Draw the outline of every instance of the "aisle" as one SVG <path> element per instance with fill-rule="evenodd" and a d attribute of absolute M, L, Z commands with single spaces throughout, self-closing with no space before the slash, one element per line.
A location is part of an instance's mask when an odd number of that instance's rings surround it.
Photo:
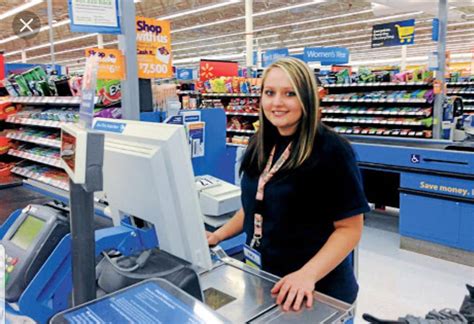
<path fill-rule="evenodd" d="M 366 312 L 381 318 L 393 319 L 410 314 L 417 316 L 424 316 L 432 309 L 453 308 L 458 311 L 467 292 L 465 287 L 466 283 L 474 284 L 474 268 L 435 258 L 399 249 L 399 234 L 388 231 L 365 226 L 363 235 L 359 250 L 359 281 L 360 289 L 357 307 L 356 323 L 364 323 L 360 316 Z"/>

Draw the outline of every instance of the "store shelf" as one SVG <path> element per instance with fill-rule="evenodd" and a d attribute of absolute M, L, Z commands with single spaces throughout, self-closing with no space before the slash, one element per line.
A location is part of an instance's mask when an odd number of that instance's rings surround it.
<path fill-rule="evenodd" d="M 445 83 L 449 86 L 464 85 L 474 85 L 474 81 L 462 81 L 460 82 L 449 82 Z"/>
<path fill-rule="evenodd" d="M 426 133 L 422 131 L 408 130 L 375 130 L 355 129 L 351 129 L 345 130 L 335 129 L 336 133 L 351 135 L 357 135 L 380 136 L 389 136 L 404 137 L 423 138 L 427 138 Z"/>
<path fill-rule="evenodd" d="M 353 114 L 362 115 L 366 115 L 389 116 L 425 116 L 427 117 L 431 115 L 431 109 L 429 112 L 421 111 L 406 111 L 402 109 L 397 111 L 379 110 L 375 110 L 351 109 L 324 109 L 324 108 L 320 111 L 325 114 L 330 114 L 355 115 Z"/>
<path fill-rule="evenodd" d="M 74 97 L 62 97 L 56 96 L 58 97 L 9 97 L 9 99 L 12 103 L 31 104 L 47 104 L 68 105 L 79 105 L 81 101 L 81 97 L 76 96 Z"/>
<path fill-rule="evenodd" d="M 228 143 L 226 143 L 226 145 L 230 146 L 239 147 L 243 147 L 245 148 L 249 145 L 245 144 L 229 143 Z"/>
<path fill-rule="evenodd" d="M 249 134 L 253 134 L 257 131 L 253 130 L 242 130 L 230 129 L 226 129 L 228 133 L 229 132 L 242 133 Z"/>
<path fill-rule="evenodd" d="M 29 169 L 18 166 L 15 166 L 11 171 L 12 173 L 38 181 L 52 186 L 63 190 L 69 191 L 69 184 L 67 180 L 60 180 L 54 179 L 43 175 L 43 174 L 31 171 Z M 65 178 L 67 179 L 67 177 L 65 173 Z"/>
<path fill-rule="evenodd" d="M 180 95 L 201 95 L 201 92 L 197 91 L 188 90 L 185 90 L 181 91 L 177 91 L 177 94 Z"/>
<path fill-rule="evenodd" d="M 202 96 L 205 97 L 260 97 L 260 94 L 258 93 L 203 93 Z"/>
<path fill-rule="evenodd" d="M 338 123 L 357 124 L 381 125 L 406 126 L 423 126 L 430 127 L 424 123 L 420 121 L 407 121 L 391 120 L 383 119 L 377 120 L 365 119 L 353 118 L 355 119 L 345 118 L 328 118 L 326 117 L 321 119 L 324 122 Z"/>
<path fill-rule="evenodd" d="M 40 137 L 27 135 L 21 132 L 10 132 L 5 136 L 8 138 L 17 140 L 25 142 L 33 143 L 42 145 L 56 148 L 60 148 L 61 144 L 62 143 L 58 140 L 54 140 Z"/>
<path fill-rule="evenodd" d="M 37 126 L 47 127 L 54 128 L 60 128 L 65 124 L 70 124 L 74 122 L 63 122 L 44 120 L 27 118 L 17 117 L 14 114 L 13 116 L 9 116 L 6 121 L 10 123 L 20 124 L 24 125 Z"/>
<path fill-rule="evenodd" d="M 333 84 L 328 84 L 322 85 L 323 87 L 328 88 L 348 88 L 353 87 L 357 88 L 364 87 L 383 87 L 404 86 L 431 86 L 432 84 L 433 83 L 425 82 L 370 82 L 368 83 L 355 83 Z"/>
<path fill-rule="evenodd" d="M 462 94 L 469 95 L 474 95 L 474 91 L 449 91 L 446 93 L 451 94 L 455 94 L 464 95 Z"/>
<path fill-rule="evenodd" d="M 463 99 L 463 103 L 466 104 L 474 104 L 474 99 Z"/>
<path fill-rule="evenodd" d="M 326 102 L 343 103 L 348 103 L 346 102 L 355 103 L 428 103 L 427 99 L 423 98 L 400 98 L 394 99 L 396 98 L 390 99 L 364 99 L 366 98 L 356 99 L 335 98 L 331 98 L 325 97 L 326 98 L 322 98 L 321 102 L 326 103 Z"/>
<path fill-rule="evenodd" d="M 246 113 L 236 112 L 232 112 L 226 111 L 226 115 L 244 116 L 251 116 L 258 117 L 259 115 L 259 113 Z"/>
<path fill-rule="evenodd" d="M 37 162 L 51 166 L 57 167 L 58 168 L 62 168 L 62 164 L 60 159 L 43 156 L 30 153 L 19 150 L 14 149 L 10 149 L 7 154 L 14 156 Z"/>

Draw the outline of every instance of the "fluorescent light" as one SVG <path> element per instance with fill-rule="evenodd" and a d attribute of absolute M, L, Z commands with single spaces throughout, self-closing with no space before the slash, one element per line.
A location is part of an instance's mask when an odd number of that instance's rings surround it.
<path fill-rule="evenodd" d="M 230 5 L 241 2 L 239 1 L 241 0 L 232 0 L 225 2 L 197 8 L 185 11 L 170 15 L 158 17 L 158 19 L 163 20 L 168 20 L 188 15 L 195 14 L 197 13 L 211 10 Z"/>
<path fill-rule="evenodd" d="M 183 51 L 188 50 L 202 48 L 211 47 L 215 47 L 218 45 L 223 45 L 237 43 L 241 43 L 246 41 L 243 38 L 242 40 L 238 40 L 234 41 L 225 42 L 217 44 L 211 44 L 199 46 L 190 47 L 186 48 L 173 49 L 172 52 L 175 53 L 179 51 Z"/>
<path fill-rule="evenodd" d="M 195 26 L 187 27 L 175 30 L 172 30 L 171 33 L 176 33 L 190 30 L 202 28 L 211 26 L 225 23 L 230 22 L 241 20 L 245 19 L 245 16 L 240 16 L 238 17 L 221 20 L 216 21 L 208 23 L 202 24 Z"/>
<path fill-rule="evenodd" d="M 252 15 L 253 17 L 257 17 L 261 16 L 278 12 L 285 11 L 298 8 L 314 5 L 326 2 L 326 0 L 313 0 L 315 1 L 300 4 L 289 6 L 283 8 L 279 8 L 271 10 L 259 12 Z"/>
<path fill-rule="evenodd" d="M 96 33 L 92 34 L 88 34 L 70 38 L 65 39 L 57 41 L 54 42 L 54 46 L 62 44 L 69 42 L 75 41 L 88 38 L 91 37 L 95 37 L 99 34 Z M 4 55 L 6 57 L 11 56 L 17 54 L 21 54 L 22 51 L 23 51 L 27 52 L 51 46 L 49 42 L 43 44 L 27 48 L 23 50 L 18 50 L 16 51 L 10 52 Z"/>
<path fill-rule="evenodd" d="M 0 14 L 0 21 L 7 18 L 17 14 L 23 11 L 33 7 L 44 2 L 44 0 L 34 0 L 29 2 L 28 2 L 14 8 L 5 12 L 2 14 Z"/>

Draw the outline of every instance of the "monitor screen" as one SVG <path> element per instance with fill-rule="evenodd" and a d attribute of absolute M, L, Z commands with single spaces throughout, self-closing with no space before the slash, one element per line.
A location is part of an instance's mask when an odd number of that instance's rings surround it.
<path fill-rule="evenodd" d="M 10 240 L 13 243 L 22 249 L 27 250 L 31 244 L 38 235 L 44 226 L 45 225 L 45 221 L 30 215 L 27 216 Z"/>
<path fill-rule="evenodd" d="M 65 161 L 65 162 L 74 173 L 75 169 L 76 149 L 76 137 L 73 135 L 63 130 L 62 132 L 61 143 L 61 159 Z"/>
<path fill-rule="evenodd" d="M 205 233 L 204 224 L 195 183 L 188 143 L 183 126 L 120 120 L 123 130 L 121 134 L 110 132 L 105 135 L 103 172 L 104 178 L 104 189 L 115 224 L 119 225 L 122 218 L 126 215 L 133 217 L 154 225 L 160 248 L 168 252 L 204 269 L 210 269 L 212 265 Z M 98 122 L 111 124 L 115 121 L 96 119 L 96 126 Z"/>

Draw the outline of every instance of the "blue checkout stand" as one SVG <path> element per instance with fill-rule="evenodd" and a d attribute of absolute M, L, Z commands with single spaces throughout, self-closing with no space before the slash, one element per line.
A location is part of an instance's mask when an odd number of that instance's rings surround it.
<path fill-rule="evenodd" d="M 359 136 L 349 137 L 357 156 L 362 172 L 369 175 L 368 180 L 365 184 L 369 201 L 376 202 L 377 198 L 381 199 L 380 204 L 384 206 L 384 201 L 394 201 L 398 198 L 400 213 L 400 222 L 401 246 L 411 249 L 408 245 L 418 245 L 417 252 L 427 253 L 435 248 L 437 256 L 457 262 L 474 265 L 474 210 L 474 143 L 458 144 L 446 141 L 372 138 Z M 373 201 L 370 196 L 377 191 L 385 191 L 385 197 L 377 197 Z M 420 243 L 429 242 L 430 248 L 422 249 Z M 457 258 L 460 254 L 465 256 Z"/>
<path fill-rule="evenodd" d="M 462 145 L 447 141 L 404 139 L 362 136 L 348 136 L 356 153 L 364 179 L 365 190 L 370 202 L 386 206 L 400 207 L 399 227 L 401 236 L 401 247 L 437 257 L 474 266 L 474 142 Z M 227 146 L 228 164 L 236 160 L 240 148 L 235 146 Z M 232 183 L 238 182 L 233 168 L 223 178 Z"/>

